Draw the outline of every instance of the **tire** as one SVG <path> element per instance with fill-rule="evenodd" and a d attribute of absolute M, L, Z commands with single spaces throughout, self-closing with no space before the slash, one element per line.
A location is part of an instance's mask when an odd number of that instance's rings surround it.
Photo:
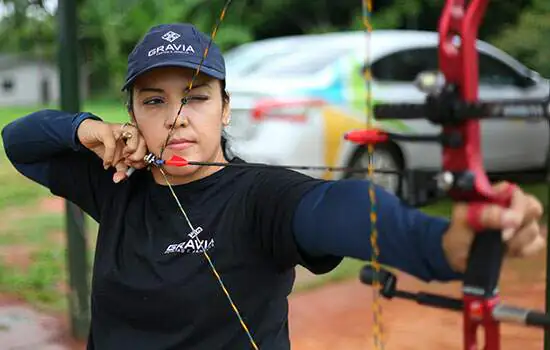
<path fill-rule="evenodd" d="M 404 165 L 404 161 L 401 150 L 396 144 L 375 145 L 374 154 L 374 169 L 380 169 L 395 170 L 399 174 L 373 174 L 373 181 L 374 183 L 384 188 L 389 192 L 403 199 L 407 191 L 407 186 L 405 178 L 403 175 Z M 355 152 L 351 158 L 348 166 L 351 168 L 367 168 L 368 164 L 368 151 L 367 147 L 359 147 Z M 368 179 L 368 173 L 351 173 L 349 172 L 344 174 L 344 178 L 349 179 Z"/>

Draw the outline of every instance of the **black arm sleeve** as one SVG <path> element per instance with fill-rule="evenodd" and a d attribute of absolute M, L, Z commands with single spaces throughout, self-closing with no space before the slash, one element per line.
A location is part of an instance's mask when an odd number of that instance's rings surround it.
<path fill-rule="evenodd" d="M 303 198 L 297 209 L 294 224 L 296 238 L 301 248 L 313 256 L 322 256 L 333 255 L 356 258 L 370 261 L 372 252 L 371 233 L 371 202 L 367 182 L 362 180 L 343 180 L 334 182 L 328 182 L 308 192 Z M 379 187 L 376 187 L 376 203 L 379 258 L 380 262 L 402 270 L 425 281 L 437 280 L 444 281 L 461 279 L 462 275 L 452 270 L 446 259 L 442 246 L 442 238 L 450 222 L 446 219 L 429 216 L 418 210 L 404 205 L 398 198 Z"/>

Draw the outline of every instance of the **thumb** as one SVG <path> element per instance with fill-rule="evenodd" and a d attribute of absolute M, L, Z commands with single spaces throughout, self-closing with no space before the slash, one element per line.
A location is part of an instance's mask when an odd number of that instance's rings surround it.
<path fill-rule="evenodd" d="M 127 178 L 127 173 L 128 167 L 123 161 L 119 161 L 115 166 L 116 171 L 113 176 L 113 181 L 114 183 L 118 183 Z"/>

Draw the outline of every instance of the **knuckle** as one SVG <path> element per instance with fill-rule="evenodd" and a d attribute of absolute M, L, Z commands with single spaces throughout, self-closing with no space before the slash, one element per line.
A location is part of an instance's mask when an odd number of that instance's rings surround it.
<path fill-rule="evenodd" d="M 500 222 L 500 217 L 502 213 L 502 209 L 497 206 L 493 205 L 488 205 L 483 212 L 483 221 L 491 225 L 494 223 Z"/>
<path fill-rule="evenodd" d="M 530 207 L 533 214 L 534 215 L 538 217 L 542 216 L 544 212 L 544 209 L 541 203 L 535 196 L 531 195 L 529 195 L 529 197 Z"/>

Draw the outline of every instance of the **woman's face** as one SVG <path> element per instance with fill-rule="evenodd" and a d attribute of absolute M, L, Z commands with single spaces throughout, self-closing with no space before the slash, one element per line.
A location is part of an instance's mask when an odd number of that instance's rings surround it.
<path fill-rule="evenodd" d="M 222 129 L 228 123 L 229 111 L 229 103 L 224 103 L 221 91 L 220 81 L 201 74 L 195 80 L 191 91 L 186 94 L 195 70 L 173 67 L 155 69 L 138 77 L 133 87 L 133 102 L 132 115 L 148 146 L 148 150 L 156 155 L 160 154 L 174 122 L 173 130 L 169 138 L 162 156 L 165 160 L 177 155 L 188 160 L 207 162 L 223 162 L 224 158 L 220 142 Z M 207 175 L 217 170 L 213 167 L 185 166 L 187 167 L 165 167 L 166 171 L 173 177 L 182 177 L 181 182 L 193 180 Z M 183 96 L 188 96 L 188 103 L 184 105 L 178 115 Z"/>

